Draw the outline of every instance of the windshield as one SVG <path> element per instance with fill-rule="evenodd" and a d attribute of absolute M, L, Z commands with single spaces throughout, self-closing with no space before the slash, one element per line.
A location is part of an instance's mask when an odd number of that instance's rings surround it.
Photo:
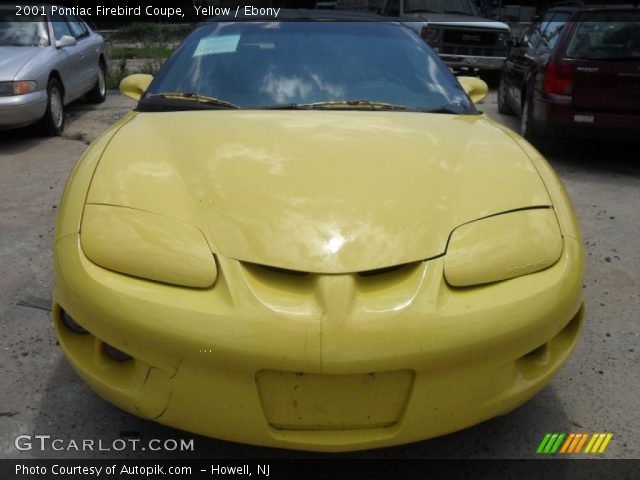
<path fill-rule="evenodd" d="M 406 0 L 405 5 L 405 13 L 418 12 L 445 13 L 455 13 L 474 16 L 480 16 L 479 12 L 471 0 Z"/>
<path fill-rule="evenodd" d="M 453 113 L 476 113 L 473 105 L 448 69 L 419 37 L 405 27 L 390 23 L 300 22 L 277 23 L 212 23 L 201 27 L 192 34 L 164 66 L 141 101 L 139 108 L 164 106 L 169 109 L 180 105 L 184 108 L 236 108 L 282 108 L 306 105 L 313 108 L 368 109 L 428 109 L 449 110 Z"/>
<path fill-rule="evenodd" d="M 582 16 L 574 31 L 566 50 L 566 57 L 580 59 L 603 60 L 614 60 L 619 59 L 640 60 L 640 11 L 611 11 L 591 12 Z"/>
<path fill-rule="evenodd" d="M 0 10 L 0 46 L 47 46 L 49 43 L 49 38 L 47 33 L 46 24 L 41 17 L 31 16 L 23 16 L 17 17 L 14 11 L 10 10 Z"/>

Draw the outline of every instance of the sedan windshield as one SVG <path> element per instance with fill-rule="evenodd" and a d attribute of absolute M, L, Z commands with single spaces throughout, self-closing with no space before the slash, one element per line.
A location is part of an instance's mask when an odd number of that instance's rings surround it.
<path fill-rule="evenodd" d="M 475 108 L 452 74 L 427 45 L 415 33 L 397 24 L 385 23 L 307 22 L 283 22 L 279 23 L 211 23 L 197 29 L 164 66 L 141 101 L 140 110 L 212 108 L 243 108 L 397 110 L 436 111 L 440 113 L 476 113 Z"/>
<path fill-rule="evenodd" d="M 28 16 L 17 17 L 13 11 L 5 10 L 0 10 L 0 46 L 45 46 L 49 44 L 49 40 L 46 28 L 46 23 L 42 21 L 42 17 Z"/>

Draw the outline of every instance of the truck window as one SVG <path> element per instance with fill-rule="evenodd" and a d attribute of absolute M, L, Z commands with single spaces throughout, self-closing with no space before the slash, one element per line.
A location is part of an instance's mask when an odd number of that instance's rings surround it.
<path fill-rule="evenodd" d="M 388 0 L 385 5 L 384 11 L 384 15 L 389 16 L 399 16 L 400 14 L 400 0 Z"/>

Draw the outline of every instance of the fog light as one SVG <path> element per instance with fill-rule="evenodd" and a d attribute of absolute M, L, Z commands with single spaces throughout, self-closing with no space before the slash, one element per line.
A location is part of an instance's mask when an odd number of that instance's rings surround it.
<path fill-rule="evenodd" d="M 61 315 L 62 321 L 67 328 L 75 333 L 84 335 L 90 333 L 75 321 L 73 319 L 66 311 L 62 310 Z"/>
<path fill-rule="evenodd" d="M 105 354 L 110 358 L 118 362 L 125 362 L 133 358 L 129 355 L 108 344 L 104 343 L 103 346 Z"/>

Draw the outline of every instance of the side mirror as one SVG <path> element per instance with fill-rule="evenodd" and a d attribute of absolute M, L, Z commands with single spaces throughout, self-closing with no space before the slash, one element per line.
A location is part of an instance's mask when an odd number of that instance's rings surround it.
<path fill-rule="evenodd" d="M 75 46 L 77 44 L 77 40 L 72 36 L 68 35 L 65 35 L 55 42 L 55 47 L 59 49 L 67 47 Z"/>
<path fill-rule="evenodd" d="M 479 78 L 475 77 L 462 76 L 458 78 L 458 82 L 459 81 L 464 90 L 474 103 L 478 104 L 485 100 L 488 94 L 488 87 L 486 83 Z"/>
<path fill-rule="evenodd" d="M 135 74 L 125 77 L 120 83 L 119 88 L 122 93 L 131 98 L 138 101 L 147 89 L 153 79 L 153 75 L 143 74 Z"/>

